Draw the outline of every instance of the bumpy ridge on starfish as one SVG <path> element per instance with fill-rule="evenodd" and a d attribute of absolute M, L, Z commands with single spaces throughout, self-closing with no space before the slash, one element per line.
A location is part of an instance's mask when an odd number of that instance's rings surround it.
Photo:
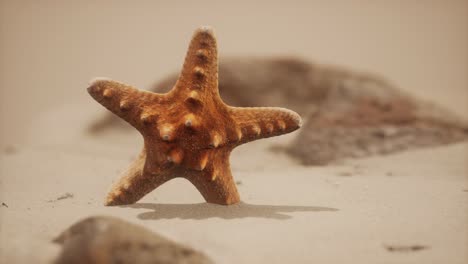
<path fill-rule="evenodd" d="M 116 183 L 114 185 L 111 192 L 108 193 L 105 204 L 110 205 L 116 205 L 124 203 L 132 203 L 137 201 L 147 193 L 153 190 L 152 178 L 145 174 L 143 169 L 145 164 L 146 158 L 146 152 L 144 149 L 136 159 L 129 167 L 122 178 Z"/>
<path fill-rule="evenodd" d="M 299 115 L 293 111 L 284 108 L 274 107 L 230 107 L 230 111 L 234 120 L 240 128 L 242 135 L 242 144 L 257 139 L 270 137 L 294 131 L 302 126 L 302 121 Z"/>
<path fill-rule="evenodd" d="M 112 112 L 125 120 L 137 129 L 141 129 L 146 121 L 144 119 L 149 118 L 154 111 L 144 112 L 145 105 L 150 104 L 156 104 L 161 101 L 162 95 L 140 90 L 125 84 L 116 81 L 99 79 L 93 82 L 91 86 L 88 89 L 89 94 L 97 101 Z"/>
<path fill-rule="evenodd" d="M 219 96 L 217 87 L 218 79 L 218 55 L 216 38 L 212 29 L 208 27 L 203 27 L 196 30 L 194 33 L 188 49 L 181 73 L 176 85 L 175 90 L 192 90 L 197 91 L 202 94 L 210 96 L 214 94 Z"/>
<path fill-rule="evenodd" d="M 207 202 L 222 204 L 234 204 L 240 200 L 230 169 L 229 156 L 233 148 L 241 144 L 257 139 L 275 136 L 291 132 L 299 128 L 302 120 L 295 112 L 281 108 L 239 108 L 227 106 L 219 96 L 218 85 L 218 64 L 216 39 L 212 30 L 208 28 L 202 28 L 195 31 L 191 41 L 179 79 L 173 89 L 165 94 L 157 94 L 140 90 L 112 80 L 95 80 L 87 90 L 95 100 L 139 130 L 143 136 L 145 144 L 143 151 L 126 172 L 120 181 L 116 183 L 107 197 L 106 205 L 128 204 L 136 202 L 149 192 L 170 179 L 183 176 L 195 185 Z"/>

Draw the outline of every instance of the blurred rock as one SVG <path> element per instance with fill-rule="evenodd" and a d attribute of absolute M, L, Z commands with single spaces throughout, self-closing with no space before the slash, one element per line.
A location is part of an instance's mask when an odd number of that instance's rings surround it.
<path fill-rule="evenodd" d="M 156 234 L 142 227 L 111 217 L 91 217 L 80 221 L 66 230 L 57 238 L 53 241 L 62 245 L 62 252 L 56 260 L 56 264 L 70 264 L 79 263 L 102 264 L 153 263 L 176 264 L 204 264 L 213 263 L 210 259 L 203 254 L 195 250 L 171 241 Z"/>

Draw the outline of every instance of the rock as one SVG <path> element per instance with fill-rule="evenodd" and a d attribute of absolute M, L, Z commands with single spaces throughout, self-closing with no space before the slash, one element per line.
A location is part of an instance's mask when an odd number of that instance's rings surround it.
<path fill-rule="evenodd" d="M 140 226 L 112 217 L 95 216 L 80 221 L 70 227 L 57 237 L 54 241 L 62 245 L 62 249 L 61 253 L 56 260 L 54 264 L 71 264 L 78 263 L 101 264 L 151 263 L 155 263 L 176 264 L 180 263 L 189 264 L 204 264 L 213 263 L 210 259 L 203 254 L 195 250 L 171 241 Z"/>

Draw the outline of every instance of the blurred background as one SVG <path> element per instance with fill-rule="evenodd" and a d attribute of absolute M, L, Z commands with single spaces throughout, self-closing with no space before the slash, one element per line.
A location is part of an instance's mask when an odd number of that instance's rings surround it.
<path fill-rule="evenodd" d="M 99 75 L 122 81 L 147 90 L 155 81 L 180 68 L 193 30 L 200 25 L 211 25 L 216 31 L 221 56 L 239 55 L 243 56 L 296 55 L 312 61 L 341 65 L 360 71 L 367 71 L 381 74 L 411 94 L 439 103 L 466 117 L 468 112 L 468 1 L 405 1 L 229 1 L 14 1 L 0 0 L 0 97 L 1 143 L 18 143 L 34 140 L 34 124 L 40 121 L 40 114 L 71 109 L 69 118 L 80 120 L 80 112 L 102 114 L 106 110 L 91 99 L 86 91 L 88 80 Z M 61 130 L 51 127 L 50 136 L 59 136 Z"/>

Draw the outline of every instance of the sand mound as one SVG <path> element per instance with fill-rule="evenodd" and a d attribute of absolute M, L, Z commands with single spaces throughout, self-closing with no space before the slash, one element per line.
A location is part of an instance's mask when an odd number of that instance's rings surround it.
<path fill-rule="evenodd" d="M 357 73 L 338 67 L 314 64 L 295 58 L 231 58 L 220 61 L 219 86 L 222 99 L 230 105 L 243 107 L 268 106 L 286 107 L 298 112 L 305 120 L 305 124 L 295 141 L 289 146 L 283 149 L 289 154 L 297 158 L 305 165 L 324 164 L 347 158 L 363 157 L 378 154 L 387 154 L 414 148 L 443 145 L 468 139 L 468 126 L 451 113 L 437 106 L 411 98 L 386 81 L 370 74 Z M 90 128 L 91 133 L 101 133 L 111 126 L 130 127 L 110 114 L 94 123 Z M 177 73 L 154 85 L 153 91 L 161 93 L 168 91 L 174 84 L 177 78 Z"/>
<path fill-rule="evenodd" d="M 118 263 L 122 264 L 127 263 L 160 263 L 175 264 L 179 263 L 192 264 L 214 263 L 201 253 L 187 247 L 180 245 L 158 235 L 142 227 L 111 217 L 90 217 L 79 222 L 73 225 L 65 231 L 53 241 L 63 245 L 62 251 L 55 263 L 59 264 L 64 263 L 70 264 L 77 263 L 110 263 Z"/>

